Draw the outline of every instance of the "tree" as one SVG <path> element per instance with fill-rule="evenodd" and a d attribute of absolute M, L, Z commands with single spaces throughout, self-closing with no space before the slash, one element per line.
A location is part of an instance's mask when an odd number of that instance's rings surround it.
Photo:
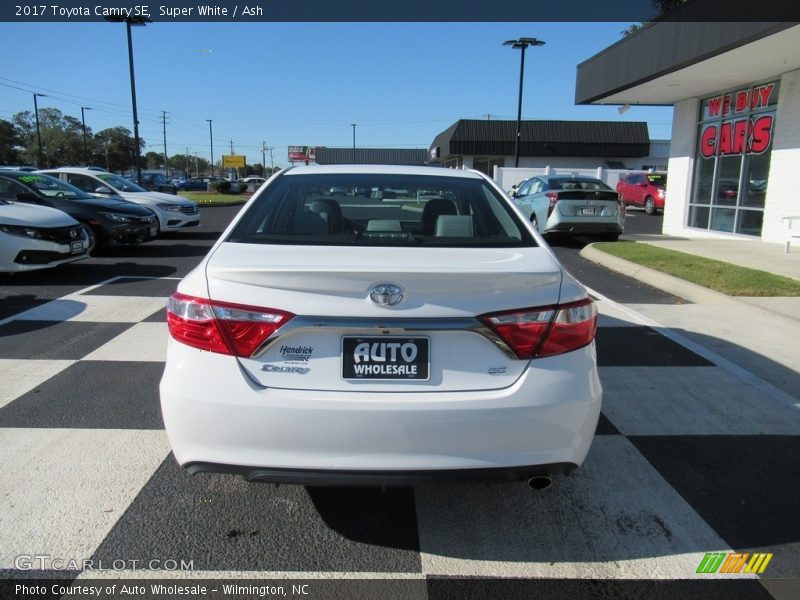
<path fill-rule="evenodd" d="M 63 115 L 59 109 L 53 108 L 43 108 L 39 111 L 39 126 L 44 164 L 39 165 L 39 150 L 34 113 L 27 111 L 19 112 L 12 117 L 12 122 L 20 133 L 23 141 L 22 160 L 31 164 L 35 164 L 43 168 L 82 164 L 83 160 L 83 133 L 81 121 L 69 115 Z M 87 136 L 91 132 L 87 129 Z"/>
<path fill-rule="evenodd" d="M 651 0 L 651 5 L 658 11 L 653 20 L 658 20 L 664 17 L 687 2 L 687 0 Z M 633 24 L 620 33 L 625 37 L 626 37 L 640 30 L 644 27 L 645 23 L 642 22 Z"/>
<path fill-rule="evenodd" d="M 21 162 L 21 154 L 23 143 L 22 137 L 16 126 L 11 122 L 6 120 L 0 119 L 0 164 L 13 165 Z"/>
<path fill-rule="evenodd" d="M 93 164 L 101 165 L 111 171 L 127 171 L 135 167 L 134 152 L 133 154 L 134 142 L 130 130 L 120 125 L 97 132 L 93 137 L 92 160 Z M 144 149 L 145 143 L 140 138 L 140 152 Z"/>
<path fill-rule="evenodd" d="M 148 151 L 144 156 L 144 160 L 146 164 L 145 168 L 150 169 L 157 169 L 162 170 L 164 166 L 163 154 L 158 153 L 153 151 Z"/>

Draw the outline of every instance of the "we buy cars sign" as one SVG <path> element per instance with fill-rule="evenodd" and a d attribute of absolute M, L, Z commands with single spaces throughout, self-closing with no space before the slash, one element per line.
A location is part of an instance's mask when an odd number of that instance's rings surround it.
<path fill-rule="evenodd" d="M 700 145 L 701 154 L 705 158 L 716 156 L 743 154 L 759 154 L 765 152 L 770 146 L 774 125 L 774 114 L 766 114 L 758 116 L 746 116 L 708 125 L 702 130 Z M 771 97 L 775 89 L 775 83 L 769 83 L 716 97 L 708 100 L 708 117 L 727 117 L 769 106 Z"/>

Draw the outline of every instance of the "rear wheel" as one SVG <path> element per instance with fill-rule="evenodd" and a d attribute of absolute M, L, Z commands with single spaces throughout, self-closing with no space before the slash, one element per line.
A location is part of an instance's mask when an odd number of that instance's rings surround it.
<path fill-rule="evenodd" d="M 656 212 L 655 202 L 653 196 L 647 196 L 644 203 L 644 210 L 647 215 L 654 215 Z"/>

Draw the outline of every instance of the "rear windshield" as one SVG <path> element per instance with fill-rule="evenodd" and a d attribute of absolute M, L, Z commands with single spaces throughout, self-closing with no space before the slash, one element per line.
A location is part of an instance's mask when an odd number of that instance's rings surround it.
<path fill-rule="evenodd" d="M 49 197 L 56 197 L 74 199 L 93 199 L 93 197 L 73 186 L 54 177 L 41 174 L 25 175 L 18 177 L 18 179 L 39 191 L 43 195 Z"/>
<path fill-rule="evenodd" d="M 419 175 L 341 174 L 286 175 L 278 178 L 257 198 L 226 241 L 244 243 L 330 245 L 484 247 L 514 247 L 535 245 L 534 240 L 503 198 L 482 179 Z"/>
<path fill-rule="evenodd" d="M 667 178 L 666 174 L 648 174 L 647 177 L 652 184 L 657 187 L 666 188 Z"/>
<path fill-rule="evenodd" d="M 612 189 L 600 180 L 582 179 L 550 179 L 548 183 L 550 189 L 559 190 L 574 190 L 597 191 L 608 191 Z"/>

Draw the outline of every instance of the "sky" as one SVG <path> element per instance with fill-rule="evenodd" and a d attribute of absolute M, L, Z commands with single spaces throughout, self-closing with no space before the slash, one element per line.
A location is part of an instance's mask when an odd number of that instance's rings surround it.
<path fill-rule="evenodd" d="M 260 163 L 262 144 L 273 148 L 272 159 L 277 167 L 288 164 L 288 145 L 352 147 L 354 122 L 357 147 L 428 148 L 436 135 L 461 118 L 516 120 L 520 62 L 519 53 L 501 42 L 523 36 L 544 40 L 547 44 L 526 50 L 523 113 L 524 119 L 647 121 L 651 139 L 670 138 L 672 107 L 634 106 L 622 116 L 613 106 L 575 106 L 576 65 L 619 40 L 626 23 L 155 23 L 132 29 L 140 134 L 148 151 L 163 152 L 162 111 L 166 111 L 168 153 L 210 156 L 208 119 L 212 119 L 215 160 L 231 151 L 246 155 L 248 163 Z M 0 55 L 5 57 L 0 68 L 0 118 L 7 119 L 22 110 L 33 110 L 33 91 L 49 96 L 38 100 L 40 108 L 53 107 L 80 119 L 80 106 L 89 107 L 85 122 L 94 132 L 121 124 L 132 131 L 132 118 L 127 43 L 123 23 L 0 23 Z"/>

